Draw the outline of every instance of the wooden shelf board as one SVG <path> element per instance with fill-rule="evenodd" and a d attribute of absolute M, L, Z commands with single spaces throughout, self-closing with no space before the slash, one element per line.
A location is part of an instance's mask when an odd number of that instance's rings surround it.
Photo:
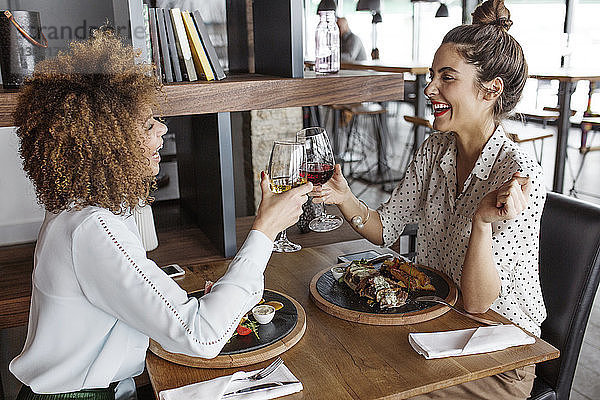
<path fill-rule="evenodd" d="M 343 70 L 336 74 L 326 75 L 317 75 L 311 71 L 305 71 L 305 78 L 288 78 L 251 74 L 230 75 L 226 79 L 219 81 L 186 82 L 164 85 L 164 97 L 161 101 L 161 110 L 156 110 L 157 114 L 169 116 L 241 111 L 317 105 L 342 104 L 355 103 L 363 101 L 376 101 L 403 100 L 404 83 L 402 74 L 371 72 L 373 71 L 347 71 Z M 13 125 L 11 115 L 17 104 L 18 91 L 0 90 L 0 127 Z"/>
<path fill-rule="evenodd" d="M 19 91 L 13 90 L 0 89 L 0 127 L 13 126 L 12 114 L 16 107 Z"/>

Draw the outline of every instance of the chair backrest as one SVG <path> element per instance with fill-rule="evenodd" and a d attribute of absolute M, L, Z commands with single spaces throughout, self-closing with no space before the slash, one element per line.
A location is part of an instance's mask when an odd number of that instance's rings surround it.
<path fill-rule="evenodd" d="M 561 194 L 549 193 L 541 220 L 540 243 L 540 281 L 548 316 L 541 328 L 541 337 L 559 349 L 561 354 L 558 359 L 538 364 L 536 374 L 555 390 L 558 399 L 567 399 L 570 392 L 573 378 L 590 312 L 600 280 L 600 207 Z"/>

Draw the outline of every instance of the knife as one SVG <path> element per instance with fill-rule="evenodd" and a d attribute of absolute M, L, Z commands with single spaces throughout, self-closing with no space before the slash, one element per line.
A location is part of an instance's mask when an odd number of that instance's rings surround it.
<path fill-rule="evenodd" d="M 273 382 L 256 385 L 223 394 L 223 398 L 235 395 L 251 392 L 268 389 L 278 387 L 299 383 L 299 381 L 284 381 L 280 382 Z"/>

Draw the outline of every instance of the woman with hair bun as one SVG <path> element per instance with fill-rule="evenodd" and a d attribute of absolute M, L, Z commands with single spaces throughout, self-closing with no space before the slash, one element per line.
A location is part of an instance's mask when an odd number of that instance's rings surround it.
<path fill-rule="evenodd" d="M 487 0 L 473 12 L 473 24 L 456 27 L 447 33 L 435 55 L 425 93 L 432 103 L 434 116 L 434 131 L 421 146 L 408 167 L 405 176 L 388 200 L 376 210 L 372 210 L 353 196 L 338 164 L 332 179 L 324 185 L 313 189 L 314 200 L 336 204 L 355 230 L 374 243 L 389 246 L 395 242 L 407 224 L 418 223 L 417 252 L 416 261 L 442 271 L 452 278 L 460 290 L 465 310 L 472 313 L 482 313 L 492 309 L 526 330 L 539 336 L 541 324 L 546 316 L 538 275 L 539 224 L 546 195 L 541 167 L 506 136 L 501 121 L 519 102 L 528 74 L 527 66 L 521 46 L 508 32 L 512 22 L 502 0 Z M 486 399 L 524 399 L 529 396 L 534 380 L 534 364 L 516 370 L 438 391 L 417 398 Z"/>
<path fill-rule="evenodd" d="M 153 109 L 158 109 L 156 98 L 161 88 L 149 66 L 136 64 L 134 50 L 120 41 L 110 30 L 102 29 L 86 41 L 72 43 L 69 50 L 39 64 L 21 91 L 14 117 L 25 171 L 34 184 L 39 201 L 47 212 L 36 243 L 28 333 L 23 350 L 10 364 L 10 370 L 23 384 L 17 400 L 61 400 L 66 399 L 107 400 L 135 398 L 134 376 L 142 374 L 150 337 L 168 351 L 207 358 L 215 357 L 234 333 L 242 316 L 261 300 L 264 284 L 264 273 L 276 234 L 297 221 L 312 185 L 307 184 L 275 196 L 270 190 L 268 177 L 264 173 L 261 182 L 262 198 L 251 232 L 221 279 L 216 282 L 209 293 L 199 299 L 191 298 L 147 256 L 132 215 L 132 208 L 149 201 L 149 192 L 155 176 L 159 171 L 160 153 L 167 127 L 153 117 Z"/>

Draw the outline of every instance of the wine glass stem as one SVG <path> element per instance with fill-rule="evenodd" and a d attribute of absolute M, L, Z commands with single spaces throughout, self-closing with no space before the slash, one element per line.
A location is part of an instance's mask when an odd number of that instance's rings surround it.
<path fill-rule="evenodd" d="M 285 241 L 289 240 L 287 238 L 287 229 L 285 229 L 281 232 L 279 240 L 281 241 Z"/>
<path fill-rule="evenodd" d="M 326 214 L 325 211 L 324 207 L 324 203 L 314 203 L 315 205 L 315 214 L 320 218 L 324 218 Z"/>

